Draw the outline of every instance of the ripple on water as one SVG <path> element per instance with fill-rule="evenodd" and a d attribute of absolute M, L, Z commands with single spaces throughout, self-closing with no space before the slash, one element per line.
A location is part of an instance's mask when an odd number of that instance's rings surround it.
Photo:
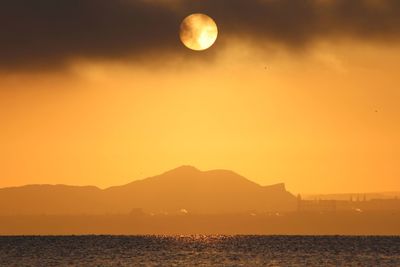
<path fill-rule="evenodd" d="M 400 266 L 400 237 L 349 237 L 321 236 L 317 237 L 309 236 L 213 236 L 198 235 L 194 236 L 107 236 L 25 237 L 0 237 L 0 266 L 129 266 L 155 266 L 164 265 L 168 266 L 197 265 L 208 266 L 212 265 L 257 266 L 285 266 L 289 265 L 306 266 L 340 266 L 347 265 L 370 266 Z"/>

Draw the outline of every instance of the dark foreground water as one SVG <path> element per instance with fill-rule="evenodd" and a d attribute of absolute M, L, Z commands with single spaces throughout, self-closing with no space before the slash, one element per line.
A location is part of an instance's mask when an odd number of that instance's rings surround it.
<path fill-rule="evenodd" d="M 72 237 L 0 237 L 0 266 L 164 266 L 192 266 L 197 265 L 210 266 L 292 266 L 400 266 L 400 237 L 323 237 L 267 236 L 201 236 L 179 237 L 147 236 L 138 237 L 110 236 L 74 236 Z"/>

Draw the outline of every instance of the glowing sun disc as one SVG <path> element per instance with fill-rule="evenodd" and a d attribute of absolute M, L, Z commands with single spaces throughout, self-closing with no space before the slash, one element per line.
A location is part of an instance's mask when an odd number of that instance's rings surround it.
<path fill-rule="evenodd" d="M 217 25 L 214 20 L 210 17 L 204 14 L 197 13 L 189 16 L 185 18 L 181 24 L 180 29 L 180 38 L 183 44 L 188 48 L 196 51 L 200 51 L 205 50 L 209 48 L 216 42 L 218 35 L 218 30 Z"/>

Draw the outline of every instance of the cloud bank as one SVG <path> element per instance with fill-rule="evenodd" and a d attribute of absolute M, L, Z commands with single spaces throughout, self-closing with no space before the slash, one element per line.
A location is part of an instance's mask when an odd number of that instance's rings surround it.
<path fill-rule="evenodd" d="M 291 49 L 304 48 L 315 40 L 324 39 L 348 38 L 369 42 L 378 41 L 397 42 L 400 36 L 400 1 L 396 0 L 195 0 L 174 0 L 168 1 L 156 0 L 3 0 L 0 6 L 0 69 L 35 68 L 51 68 L 64 66 L 69 60 L 76 58 L 95 59 L 144 58 L 189 53 L 181 44 L 178 37 L 179 25 L 183 18 L 192 13 L 203 12 L 213 17 L 218 23 L 220 32 L 219 48 L 223 47 L 227 40 L 233 37 L 250 40 L 261 45 L 266 42 L 277 42 Z"/>

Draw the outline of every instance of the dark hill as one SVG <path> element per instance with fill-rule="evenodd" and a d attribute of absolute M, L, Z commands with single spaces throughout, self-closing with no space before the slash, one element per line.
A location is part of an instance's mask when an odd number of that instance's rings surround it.
<path fill-rule="evenodd" d="M 105 214 L 128 213 L 135 209 L 140 209 L 149 213 L 176 213 L 182 210 L 186 210 L 190 213 L 238 213 L 256 211 L 287 211 L 296 209 L 296 198 L 285 190 L 284 184 L 269 186 L 261 186 L 231 171 L 223 170 L 201 171 L 191 166 L 183 166 L 160 175 L 133 182 L 126 185 L 113 187 L 103 190 L 93 187 L 78 187 L 58 185 L 39 185 L 0 189 L 0 215 L 23 214 Z"/>

